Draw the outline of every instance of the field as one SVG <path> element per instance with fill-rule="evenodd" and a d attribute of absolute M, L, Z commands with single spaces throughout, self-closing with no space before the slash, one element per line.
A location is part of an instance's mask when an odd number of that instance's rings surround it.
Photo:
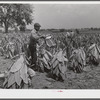
<path fill-rule="evenodd" d="M 46 73 L 36 72 L 37 74 L 32 79 L 32 87 L 29 88 L 38 89 L 100 89 L 100 65 L 96 66 L 92 65 L 87 65 L 89 66 L 85 67 L 83 72 L 81 73 L 75 73 L 72 71 L 68 69 L 67 70 L 65 74 L 65 78 L 64 82 L 57 81 L 52 78 Z M 98 43 L 99 47 L 100 46 L 100 42 L 99 42 L 100 37 L 100 33 L 99 29 L 98 31 L 92 31 L 88 30 L 90 31 L 80 31 L 80 33 L 77 39 L 76 37 L 75 40 L 75 41 L 78 40 L 79 43 L 81 40 L 82 44 L 81 43 L 82 47 L 84 45 L 85 47 L 90 46 L 91 42 Z M 11 59 L 5 59 L 5 57 L 4 56 L 0 56 L 0 71 L 1 73 L 9 68 L 13 62 L 12 61 Z M 49 31 L 41 32 L 44 34 L 52 34 L 54 38 L 54 39 L 62 41 L 64 41 L 64 35 L 67 33 L 65 32 L 59 33 L 55 32 L 55 34 L 53 31 L 53 33 Z M 0 81 L 0 88 L 3 88 L 2 84 L 4 80 L 2 78 Z M 78 38 L 79 39 L 80 35 L 81 37 L 81 38 L 79 42 Z M 2 32 L 0 35 L 1 36 L 2 36 Z M 27 31 L 26 34 L 27 36 Z M 82 42 L 85 41 L 84 43 Z"/>
<path fill-rule="evenodd" d="M 47 73 L 41 73 L 37 72 L 37 75 L 32 78 L 32 87 L 29 88 L 38 89 L 100 89 L 100 66 L 96 67 L 98 66 L 90 66 L 92 67 L 88 67 L 88 69 L 82 73 L 79 74 L 75 73 L 72 71 L 67 70 L 66 74 L 66 78 L 64 82 L 57 81 L 49 77 L 48 77 Z M 10 59 L 5 59 L 4 57 L 0 57 L 0 70 L 1 72 L 5 70 L 9 67 L 11 66 L 12 62 Z M 2 85 L 4 80 L 2 79 L 0 79 L 0 88 L 4 88 L 3 87 Z"/>

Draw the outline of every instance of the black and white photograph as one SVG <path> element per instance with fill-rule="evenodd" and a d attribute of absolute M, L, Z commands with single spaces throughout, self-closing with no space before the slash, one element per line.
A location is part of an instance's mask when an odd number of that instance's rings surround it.
<path fill-rule="evenodd" d="M 23 3 L 0 3 L 0 89 L 38 89 L 48 90 L 51 89 L 59 89 L 63 92 L 61 89 L 67 90 L 68 89 L 81 89 L 79 90 L 86 89 L 100 89 L 100 2 L 92 4 L 86 3 L 48 3 Z"/>

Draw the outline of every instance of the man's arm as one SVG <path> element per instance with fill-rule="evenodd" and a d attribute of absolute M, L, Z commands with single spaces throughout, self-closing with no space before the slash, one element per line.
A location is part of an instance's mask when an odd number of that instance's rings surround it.
<path fill-rule="evenodd" d="M 41 38 L 45 38 L 45 36 L 41 36 L 40 34 L 40 36 L 35 33 L 30 34 L 33 35 L 31 36 L 37 40 Z"/>

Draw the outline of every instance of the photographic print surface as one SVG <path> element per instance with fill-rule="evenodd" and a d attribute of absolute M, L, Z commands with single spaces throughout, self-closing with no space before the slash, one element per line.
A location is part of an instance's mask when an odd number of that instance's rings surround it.
<path fill-rule="evenodd" d="M 42 4 L 31 2 L 33 3 L 0 3 L 0 88 L 3 89 L 67 89 L 100 89 L 100 32 L 100 21 L 99 23 L 100 15 L 100 4 L 81 4 L 83 3 L 77 4 L 78 3 L 73 4 L 65 3 L 61 4 L 51 3 L 46 3 Z M 61 92 L 63 91 L 58 91 Z"/>

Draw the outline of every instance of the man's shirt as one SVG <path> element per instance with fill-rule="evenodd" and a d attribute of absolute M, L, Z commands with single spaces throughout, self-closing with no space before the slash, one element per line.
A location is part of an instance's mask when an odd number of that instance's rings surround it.
<path fill-rule="evenodd" d="M 37 53 L 41 52 L 42 54 L 44 47 L 45 49 L 45 42 L 43 38 L 40 38 L 41 35 L 38 33 L 40 32 L 38 32 L 34 29 L 33 29 L 31 34 L 30 41 L 31 42 L 31 46 L 35 46 L 35 47 L 37 51 Z M 38 54 L 37 55 L 38 57 Z"/>
<path fill-rule="evenodd" d="M 32 46 L 36 46 L 36 45 L 38 42 L 39 37 L 38 33 L 34 28 L 31 33 L 30 39 L 30 43 Z"/>
<path fill-rule="evenodd" d="M 40 35 L 39 36 L 39 32 L 34 29 L 33 29 L 31 33 L 31 36 L 36 39 L 38 39 Z"/>

